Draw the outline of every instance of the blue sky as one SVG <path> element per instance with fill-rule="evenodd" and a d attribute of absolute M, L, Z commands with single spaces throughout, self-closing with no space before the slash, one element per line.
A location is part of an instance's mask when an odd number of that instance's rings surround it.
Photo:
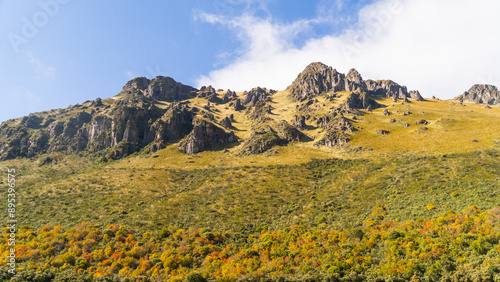
<path fill-rule="evenodd" d="M 393 0 L 352 1 L 338 0 L 213 0 L 154 1 L 38 0 L 2 0 L 0 6 L 0 121 L 19 117 L 34 112 L 64 107 L 100 97 L 105 98 L 117 95 L 128 80 L 137 76 L 152 78 L 158 75 L 170 76 L 180 82 L 197 87 L 210 83 L 217 88 L 243 90 L 258 86 L 283 90 L 307 64 L 313 61 L 322 61 L 344 73 L 354 66 L 366 78 L 380 79 L 390 78 L 413 89 L 420 89 L 425 98 L 434 95 L 443 98 L 456 97 L 475 83 L 488 83 L 498 85 L 500 79 L 498 50 L 500 46 L 496 29 L 500 24 L 496 14 L 500 9 L 498 1 L 488 0 L 469 1 Z"/>

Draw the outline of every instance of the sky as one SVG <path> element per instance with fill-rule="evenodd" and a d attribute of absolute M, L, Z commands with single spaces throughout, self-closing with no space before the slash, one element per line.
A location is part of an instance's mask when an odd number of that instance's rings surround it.
<path fill-rule="evenodd" d="M 138 76 L 153 78 L 159 75 L 169 76 L 182 83 L 196 87 L 211 85 L 217 88 L 243 91 L 258 86 L 279 90 L 285 89 L 309 63 L 320 61 L 344 73 L 355 67 L 365 79 L 390 79 L 413 90 L 419 90 L 424 97 L 452 98 L 461 94 L 476 83 L 500 85 L 500 38 L 498 31 L 500 24 L 500 1 L 496 0 L 274 0 L 184 0 L 180 1 L 84 0 L 0 0 L 0 121 L 24 116 L 30 113 L 64 107 L 99 98 L 107 98 L 118 94 L 127 81 Z"/>

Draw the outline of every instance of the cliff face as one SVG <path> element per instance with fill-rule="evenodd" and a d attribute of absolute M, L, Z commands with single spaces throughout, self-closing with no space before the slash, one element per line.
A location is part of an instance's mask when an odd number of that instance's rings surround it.
<path fill-rule="evenodd" d="M 118 152 L 112 153 L 113 158 L 118 158 L 122 156 L 148 146 L 151 151 L 162 149 L 170 141 L 183 138 L 193 130 L 194 125 L 193 121 L 198 110 L 180 102 L 173 102 L 166 107 L 159 107 L 159 102 L 180 101 L 194 97 L 196 93 L 196 89 L 177 82 L 171 78 L 165 77 L 158 77 L 151 80 L 144 78 L 135 78 L 127 83 L 120 94 L 105 103 L 100 99 L 62 109 L 34 114 L 18 119 L 5 122 L 0 126 L 0 160 L 4 160 L 19 157 L 33 157 L 40 154 L 59 151 L 70 152 L 87 151 L 92 153 L 115 147 Z M 223 141 L 232 142 L 227 139 Z M 202 145 L 201 151 L 205 149 Z"/>
<path fill-rule="evenodd" d="M 472 86 L 469 90 L 465 92 L 461 95 L 455 98 L 456 100 L 473 102 L 481 104 L 496 105 L 500 106 L 500 92 L 496 86 L 484 84 L 477 84 Z"/>

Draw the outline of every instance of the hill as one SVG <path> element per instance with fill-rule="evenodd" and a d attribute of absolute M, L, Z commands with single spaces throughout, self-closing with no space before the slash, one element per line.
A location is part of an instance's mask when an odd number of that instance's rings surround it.
<path fill-rule="evenodd" d="M 118 95 L 8 121 L 0 125 L 0 170 L 16 170 L 16 218 L 18 222 L 18 281 L 43 281 L 71 279 L 136 279 L 150 281 L 266 279 L 292 281 L 329 279 L 335 281 L 389 280 L 393 281 L 459 279 L 498 279 L 500 271 L 495 266 L 499 251 L 498 212 L 500 173 L 500 108 L 471 103 L 422 98 L 421 94 L 389 80 L 378 81 L 366 80 L 354 69 L 345 75 L 321 63 L 313 63 L 307 67 L 287 89 L 278 91 L 258 87 L 242 93 L 208 87 L 196 89 L 166 77 L 138 78 L 129 81 Z M 4 235 L 0 251 L 8 254 L 7 239 Z M 1 188 L 5 194 L 9 181 L 5 174 Z M 3 267 L 4 279 L 11 278 Z"/>

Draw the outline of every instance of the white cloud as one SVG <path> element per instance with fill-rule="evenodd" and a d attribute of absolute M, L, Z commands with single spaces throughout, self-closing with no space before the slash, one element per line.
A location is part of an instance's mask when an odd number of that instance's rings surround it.
<path fill-rule="evenodd" d="M 359 19 L 357 23 L 339 33 L 318 38 L 309 38 L 300 49 L 293 44 L 294 40 L 318 22 L 323 21 L 324 13 L 310 21 L 302 20 L 285 24 L 277 22 L 270 18 L 262 19 L 248 13 L 236 18 L 230 18 L 207 14 L 203 14 L 199 17 L 208 23 L 225 25 L 230 28 L 241 42 L 243 48 L 238 57 L 224 67 L 213 71 L 197 80 L 197 86 L 211 84 L 217 88 L 230 88 L 236 90 L 246 90 L 256 86 L 263 86 L 275 89 L 285 89 L 308 63 L 315 61 L 321 61 L 343 72 L 347 72 L 352 67 L 358 69 L 365 79 L 391 79 L 412 89 L 418 89 L 426 97 L 435 96 L 443 98 L 451 98 L 460 94 L 476 83 L 498 83 L 500 76 L 500 39 L 497 35 L 500 18 L 496 15 L 500 8 L 500 2 L 495 0 L 478 0 L 474 1 L 462 0 L 380 0 L 359 10 Z M 340 5 L 344 2 L 332 0 Z"/>
<path fill-rule="evenodd" d="M 25 52 L 25 54 L 28 58 L 29 59 L 29 63 L 33 66 L 36 74 L 39 79 L 54 79 L 56 75 L 56 71 L 55 67 L 51 66 L 45 64 L 37 58 L 30 52 Z"/>

